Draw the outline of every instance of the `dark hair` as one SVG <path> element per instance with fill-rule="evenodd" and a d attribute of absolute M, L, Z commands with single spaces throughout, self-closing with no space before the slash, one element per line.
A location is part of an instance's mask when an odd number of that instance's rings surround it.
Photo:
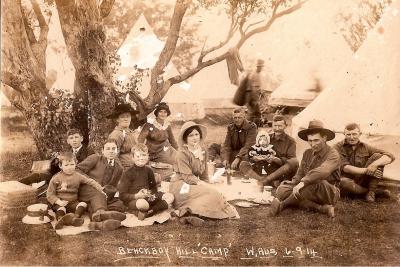
<path fill-rule="evenodd" d="M 159 112 L 162 110 L 165 110 L 166 111 L 168 116 L 170 116 L 171 112 L 169 107 L 167 103 L 165 102 L 160 102 L 156 107 L 154 111 L 154 115 L 157 117 Z"/>
<path fill-rule="evenodd" d="M 353 130 L 357 129 L 361 130 L 359 124 L 355 123 L 350 123 L 346 125 L 345 128 L 345 129 L 350 131 Z"/>
<path fill-rule="evenodd" d="M 67 131 L 67 136 L 72 136 L 70 135 L 78 134 L 83 137 L 83 136 L 80 130 L 76 128 L 72 128 Z"/>
<path fill-rule="evenodd" d="M 280 114 L 276 115 L 273 117 L 273 122 L 284 121 L 285 125 L 287 125 L 287 123 L 284 116 L 282 115 L 278 115 Z"/>
<path fill-rule="evenodd" d="M 64 160 L 65 161 L 69 161 L 74 160 L 72 161 L 76 162 L 76 160 L 72 152 L 62 152 L 58 157 L 59 161 L 59 165 L 61 166 Z"/>
<path fill-rule="evenodd" d="M 182 138 L 185 144 L 186 142 L 187 144 L 187 139 L 188 135 L 194 131 L 195 130 L 197 130 L 198 131 L 200 135 L 200 139 L 202 139 L 202 132 L 199 126 L 195 125 L 193 126 L 192 126 L 187 129 L 186 130 L 183 134 Z"/>
<path fill-rule="evenodd" d="M 112 138 L 107 139 L 104 143 L 103 146 L 104 149 L 105 144 L 110 143 L 114 143 L 118 148 L 117 140 Z"/>

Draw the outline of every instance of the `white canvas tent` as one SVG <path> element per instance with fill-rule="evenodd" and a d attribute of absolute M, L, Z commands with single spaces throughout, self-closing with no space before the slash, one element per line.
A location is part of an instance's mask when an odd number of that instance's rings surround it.
<path fill-rule="evenodd" d="M 124 42 L 118 51 L 118 53 L 121 58 L 121 66 L 118 71 L 116 76 L 119 81 L 123 83 L 127 82 L 129 76 L 133 73 L 135 64 L 140 69 L 146 70 L 154 66 L 164 45 L 164 43 L 157 38 L 143 14 L 142 14 L 130 31 Z M 171 87 L 166 95 L 163 99 L 170 105 L 172 113 L 171 118 L 174 120 L 184 120 L 199 119 L 205 117 L 203 105 L 192 93 L 192 86 L 185 81 Z M 142 84 L 139 90 L 142 97 L 146 97 L 150 90 L 150 76 L 145 76 L 142 80 Z M 180 73 L 171 62 L 166 68 L 163 75 L 165 80 Z"/>
<path fill-rule="evenodd" d="M 297 133 L 298 129 L 306 126 L 311 119 L 319 119 L 329 128 L 337 132 L 342 132 L 345 125 L 350 122 L 355 122 L 359 123 L 364 134 L 364 141 L 387 150 L 398 156 L 400 155 L 400 62 L 400 17 L 399 13 L 400 7 L 400 1 L 397 1 L 387 8 L 382 18 L 368 36 L 344 71 L 339 74 L 337 78 L 338 82 L 330 84 L 309 106 L 293 119 L 293 133 Z M 385 177 L 400 179 L 400 160 L 399 159 L 385 168 Z M 342 139 L 343 135 L 338 135 L 334 142 Z"/>
<path fill-rule="evenodd" d="M 343 8 L 349 4 L 348 0 L 328 1 L 310 0 L 299 10 L 288 16 L 276 21 L 268 34 L 269 40 L 265 41 L 266 51 L 272 51 L 270 56 L 271 60 L 271 65 L 275 73 L 280 73 L 282 77 L 282 83 L 272 94 L 270 100 L 270 104 L 275 106 L 282 105 L 289 106 L 306 107 L 318 94 L 318 86 L 323 88 L 335 78 L 335 74 L 352 58 L 353 53 L 340 32 L 337 23 L 337 17 Z"/>
<path fill-rule="evenodd" d="M 223 61 L 210 66 L 203 69 L 198 73 L 194 75 L 190 81 L 193 89 L 192 92 L 194 97 L 202 102 L 204 107 L 206 110 L 213 109 L 225 109 L 234 108 L 235 106 L 232 102 L 237 87 L 230 83 L 226 62 Z"/>
<path fill-rule="evenodd" d="M 51 10 L 52 15 L 49 24 L 48 43 L 46 51 L 46 72 L 47 80 L 53 80 L 49 83 L 47 83 L 48 89 L 53 89 L 55 88 L 64 90 L 70 92 L 72 92 L 74 88 L 75 74 L 75 70 L 67 52 L 66 47 L 65 41 L 63 36 L 60 24 L 57 10 L 54 6 Z"/>

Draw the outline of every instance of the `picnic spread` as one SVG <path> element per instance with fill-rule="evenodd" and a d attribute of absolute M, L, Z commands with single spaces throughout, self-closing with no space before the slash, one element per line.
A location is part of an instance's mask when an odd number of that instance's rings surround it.
<path fill-rule="evenodd" d="M 51 223 L 52 227 L 56 226 L 55 213 L 51 210 L 47 204 L 37 203 L 37 184 L 31 186 L 25 185 L 16 181 L 0 182 L 0 203 L 3 208 L 8 207 L 26 207 L 26 215 L 22 218 L 22 222 L 26 224 L 40 224 Z M 204 185 L 213 188 L 222 194 L 226 200 L 232 202 L 235 206 L 244 207 L 256 207 L 260 205 L 270 204 L 273 198 L 268 190 L 261 192 L 255 179 L 248 179 L 233 176 L 229 185 L 227 182 L 227 177 L 223 175 L 226 170 L 218 167 L 210 178 L 209 182 L 200 182 Z M 126 213 L 126 219 L 120 223 L 122 226 L 127 227 L 149 226 L 155 223 L 163 223 L 171 219 L 171 213 L 174 209 L 168 209 L 143 220 L 139 220 L 135 214 L 130 213 Z M 91 231 L 88 227 L 90 219 L 86 213 L 82 218 L 85 220 L 82 226 L 65 226 L 61 229 L 54 229 L 58 235 L 75 235 Z M 169 191 L 169 182 L 162 181 L 159 186 L 159 191 L 165 193 Z M 238 212 L 236 218 L 240 218 Z"/>

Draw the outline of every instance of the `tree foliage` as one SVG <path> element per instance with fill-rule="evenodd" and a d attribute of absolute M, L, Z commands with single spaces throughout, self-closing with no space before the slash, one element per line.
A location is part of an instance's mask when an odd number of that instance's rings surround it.
<path fill-rule="evenodd" d="M 256 34 L 267 31 L 276 20 L 301 8 L 304 1 L 298 0 L 235 0 L 201 0 L 197 1 L 177 0 L 173 7 L 168 4 L 153 5 L 154 1 L 76 0 L 54 0 L 58 12 L 68 54 L 76 71 L 76 78 L 74 95 L 51 94 L 46 86 L 46 56 L 48 25 L 45 15 L 46 8 L 36 0 L 29 0 L 28 10 L 24 8 L 21 0 L 3 0 L 1 4 L 3 17 L 2 46 L 2 81 L 6 86 L 4 92 L 12 104 L 21 110 L 27 121 L 42 158 L 62 146 L 63 135 L 69 127 L 74 126 L 82 129 L 92 148 L 99 149 L 112 127 L 112 123 L 107 117 L 118 102 L 130 102 L 140 111 L 140 119 L 145 118 L 164 97 L 172 85 L 183 81 L 209 66 L 224 60 L 229 56 L 229 48 L 234 47 L 239 50 L 247 40 Z M 107 29 L 112 29 L 125 34 L 142 11 L 154 26 L 155 32 L 166 42 L 156 63 L 150 72 L 150 93 L 146 96 L 140 96 L 137 91 L 137 81 L 133 80 L 126 93 L 121 93 L 117 85 L 112 82 L 113 70 L 112 61 L 118 62 L 114 53 L 124 39 L 119 36 L 112 36 Z M 196 35 L 196 24 L 190 24 L 186 18 L 201 8 L 209 9 L 217 8 L 226 12 L 230 20 L 229 29 L 218 44 L 200 43 Z M 176 63 L 181 73 L 168 79 L 162 78 L 165 69 L 171 61 Z M 46 0 L 46 4 L 51 4 L 52 0 Z"/>

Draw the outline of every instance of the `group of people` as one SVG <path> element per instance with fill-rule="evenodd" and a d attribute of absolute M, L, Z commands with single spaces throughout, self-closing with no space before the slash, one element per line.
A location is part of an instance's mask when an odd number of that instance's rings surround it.
<path fill-rule="evenodd" d="M 331 147 L 326 143 L 335 138 L 335 133 L 324 127 L 322 122 L 317 120 L 310 121 L 307 129 L 300 130 L 297 134 L 299 138 L 309 143 L 310 147 L 304 153 L 300 164 L 296 157 L 296 141 L 286 133 L 287 123 L 283 115 L 275 115 L 272 122 L 272 133 L 266 132 L 245 118 L 245 110 L 236 108 L 233 113 L 233 122 L 228 125 L 225 141 L 222 145 L 212 144 L 209 149 L 212 160 L 217 165 L 226 166 L 240 171 L 243 175 L 257 179 L 260 186 L 270 185 L 276 188 L 276 197 L 271 204 L 270 213 L 274 217 L 287 207 L 298 207 L 323 213 L 331 217 L 335 216 L 334 207 L 341 195 L 363 196 L 367 202 L 374 202 L 376 196 L 392 197 L 390 191 L 378 188 L 377 184 L 383 176 L 383 168 L 395 160 L 394 156 L 390 153 L 371 146 L 360 141 L 361 131 L 360 126 L 355 123 L 350 123 L 344 127 L 345 139 Z"/>
<path fill-rule="evenodd" d="M 142 126 L 139 134 L 130 128 L 131 122 L 136 119 L 137 111 L 127 104 L 117 105 L 114 111 L 108 118 L 116 121 L 116 126 L 103 145 L 102 154 L 95 154 L 83 144 L 83 135 L 76 129 L 70 129 L 67 134 L 67 142 L 70 147 L 69 151 L 60 154 L 52 160 L 51 168 L 46 173 L 33 173 L 20 181 L 29 184 L 45 180 L 48 184 L 47 199 L 56 215 L 56 230 L 68 225 L 79 226 L 83 224 L 82 214 L 88 210 L 91 220 L 89 229 L 104 230 L 115 230 L 126 217 L 125 211 L 133 213 L 141 220 L 172 207 L 177 211 L 173 213 L 181 223 L 199 226 L 203 224 L 206 218 L 217 219 L 234 218 L 237 214 L 236 209 L 228 203 L 222 194 L 206 184 L 209 178 L 207 163 L 211 161 L 228 169 L 238 170 L 246 177 L 257 179 L 260 186 L 271 185 L 276 188 L 276 197 L 270 206 L 270 214 L 276 216 L 286 207 L 295 206 L 321 212 L 334 217 L 334 207 L 340 196 L 340 191 L 365 196 L 367 201 L 374 201 L 377 194 L 389 195 L 389 191 L 377 189 L 377 182 L 382 176 L 384 166 L 395 160 L 392 154 L 360 142 L 361 129 L 357 124 L 351 123 L 344 128 L 345 140 L 331 147 L 326 143 L 335 137 L 335 133 L 323 127 L 320 121 L 311 121 L 307 129 L 299 131 L 298 136 L 309 143 L 311 148 L 304 152 L 300 167 L 296 155 L 296 141 L 285 132 L 287 122 L 283 116 L 277 115 L 273 118 L 272 127 L 274 133 L 269 133 L 246 119 L 246 112 L 240 108 L 233 110 L 233 122 L 228 125 L 225 140 L 222 145 L 216 144 L 205 147 L 207 128 L 200 124 L 190 121 L 183 124 L 176 142 L 168 118 L 171 113 L 169 106 L 162 102 L 154 110 L 155 119 Z M 151 166 L 153 162 L 165 164 L 173 168 L 168 192 L 159 192 L 157 188 L 160 181 Z"/>

